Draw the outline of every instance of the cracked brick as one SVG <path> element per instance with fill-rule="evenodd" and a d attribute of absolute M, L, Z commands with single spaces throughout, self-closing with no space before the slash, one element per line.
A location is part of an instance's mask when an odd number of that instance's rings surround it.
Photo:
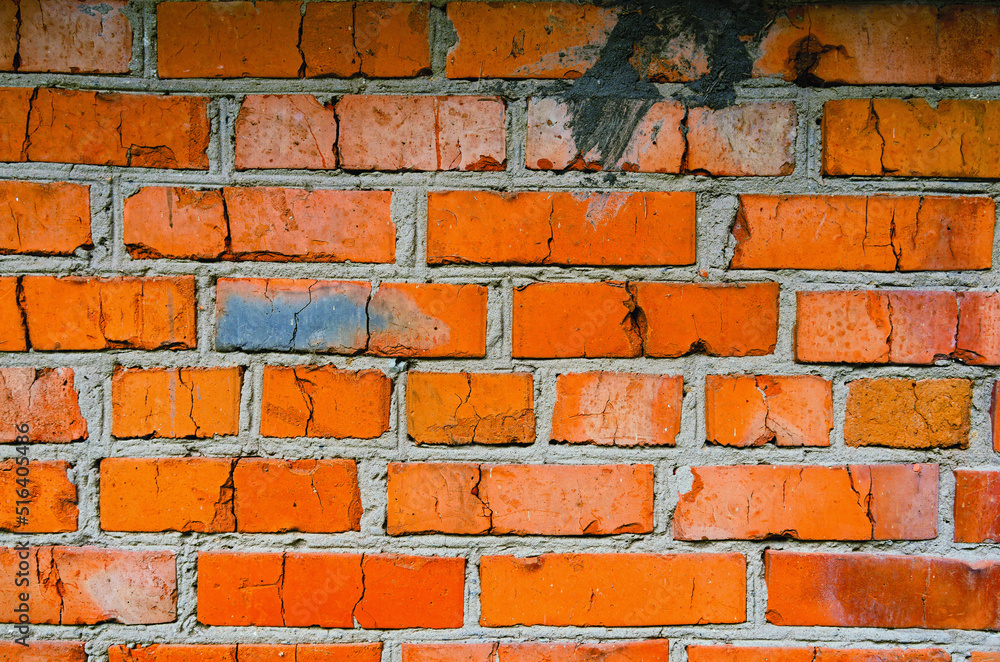
<path fill-rule="evenodd" d="M 86 662 L 85 642 L 27 640 L 27 646 L 13 641 L 6 641 L 0 642 L 0 657 L 9 662 Z"/>
<path fill-rule="evenodd" d="M 875 649 L 803 647 L 781 647 L 717 646 L 691 645 L 686 648 L 689 662 L 882 662 L 949 662 L 951 655 L 944 650 L 937 648 L 916 648 L 912 647 L 888 649 L 884 648 Z"/>
<path fill-rule="evenodd" d="M 974 543 L 989 542 L 1000 542 L 1000 471 L 982 471 L 958 469 L 953 472 L 956 478 L 954 513 L 955 531 L 954 538 L 956 542 Z"/>
<path fill-rule="evenodd" d="M 614 641 L 598 643 L 551 643 L 521 642 L 485 643 L 422 643 L 418 644 L 404 643 L 402 647 L 402 662 L 530 662 L 536 660 L 546 660 L 550 662 L 627 662 L 631 660 L 642 660 L 646 662 L 668 662 L 668 641 L 664 639 L 651 639 L 640 641 Z"/>
<path fill-rule="evenodd" d="M 247 95 L 241 105 L 235 124 L 235 166 L 237 170 L 272 168 L 333 169 L 337 167 L 337 155 L 338 123 L 333 104 L 322 104 L 312 95 Z"/>
<path fill-rule="evenodd" d="M 11 182 L 0 182 L 0 197 L 4 202 L 0 215 L 0 253 L 69 256 L 79 250 L 92 248 L 89 186 L 63 182 L 51 183 Z"/>
<path fill-rule="evenodd" d="M 133 36 L 132 27 L 125 10 L 128 4 L 123 0 L 88 0 L 82 3 L 71 0 L 17 0 L 17 52 L 18 59 L 16 69 L 12 58 L 3 58 L 2 70 L 22 72 L 44 72 L 80 74 L 129 74 L 132 56 Z"/>
<path fill-rule="evenodd" d="M 16 472 L 17 464 L 14 459 L 0 461 L 0 504 L 4 509 L 0 519 L 0 530 L 13 533 L 55 533 L 77 531 L 78 525 L 77 488 L 69 479 L 67 473 L 71 465 L 64 461 L 31 461 L 27 486 L 17 481 L 22 477 Z M 19 492 L 27 488 L 30 513 L 27 524 L 19 524 L 16 515 L 20 501 L 26 500 Z"/>
<path fill-rule="evenodd" d="M 11 367 L 0 369 L 0 422 L 0 443 L 15 443 L 20 433 L 15 428 L 16 423 L 29 425 L 28 443 L 64 443 L 81 441 L 87 438 L 87 423 L 80 409 L 77 390 L 74 384 L 75 372 L 70 368 L 27 368 Z"/>
<path fill-rule="evenodd" d="M 972 398 L 972 382 L 965 379 L 858 379 L 849 382 L 845 419 L 845 442 L 850 446 L 881 446 L 916 449 L 939 448 L 966 448 L 969 443 L 970 422 Z"/>
<path fill-rule="evenodd" d="M 708 443 L 736 447 L 760 446 L 772 442 L 777 446 L 830 446 L 829 435 L 833 425 L 832 385 L 830 381 L 811 375 L 791 376 L 714 375 L 707 375 L 705 385 L 705 411 L 706 439 Z"/>
<path fill-rule="evenodd" d="M 196 645 L 174 644 L 159 644 L 130 646 L 122 644 L 111 646 L 108 650 L 108 662 L 189 662 L 193 659 L 202 662 L 379 662 L 381 658 L 382 643 L 342 644 L 240 644 L 202 644 Z"/>

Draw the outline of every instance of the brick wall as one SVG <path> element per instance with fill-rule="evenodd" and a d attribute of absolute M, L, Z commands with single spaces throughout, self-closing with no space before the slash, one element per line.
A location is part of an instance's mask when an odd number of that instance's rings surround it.
<path fill-rule="evenodd" d="M 1000 423 L 990 418 L 1000 357 L 1000 282 L 993 267 L 1000 158 L 1000 9 L 986 5 L 807 5 L 784 9 L 720 0 L 610 4 L 435 2 L 0 0 L 0 658 L 17 662 L 993 662 L 1000 660 Z"/>

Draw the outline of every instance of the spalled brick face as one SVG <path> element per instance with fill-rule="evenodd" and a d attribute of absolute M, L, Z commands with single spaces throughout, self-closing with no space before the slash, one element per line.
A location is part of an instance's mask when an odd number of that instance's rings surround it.
<path fill-rule="evenodd" d="M 996 662 L 1000 628 L 1000 294 L 993 261 L 1000 160 L 1000 9 L 990 3 L 724 2 L 256 0 L 0 0 L 0 621 L 0 661 L 26 662 Z"/>

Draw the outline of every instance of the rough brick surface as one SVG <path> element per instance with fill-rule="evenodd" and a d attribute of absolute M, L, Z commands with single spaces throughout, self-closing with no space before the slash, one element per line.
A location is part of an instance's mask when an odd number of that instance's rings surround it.
<path fill-rule="evenodd" d="M 651 639 L 642 641 L 619 641 L 604 643 L 545 643 L 523 642 L 505 643 L 443 644 L 402 644 L 402 662 L 487 662 L 494 660 L 501 662 L 531 662 L 542 660 L 553 662 L 623 662 L 637 659 L 646 662 L 668 662 L 669 644 L 666 639 Z"/>
<path fill-rule="evenodd" d="M 860 554 L 811 554 L 792 552 L 767 551 L 765 555 L 765 577 L 768 588 L 767 621 L 779 625 L 819 625 L 856 627 L 1000 630 L 1000 564 L 988 562 L 971 563 L 949 558 Z"/>
<path fill-rule="evenodd" d="M 338 126 L 333 106 L 321 104 L 313 95 L 248 95 L 241 106 L 235 125 L 235 165 L 238 170 L 265 168 L 331 169 L 337 167 L 337 154 L 336 149 Z"/>
<path fill-rule="evenodd" d="M 855 649 L 811 647 L 806 648 L 786 647 L 714 646 L 691 645 L 686 648 L 688 662 L 948 662 L 951 658 L 945 650 L 933 648 Z"/>
<path fill-rule="evenodd" d="M 963 379 L 858 379 L 848 383 L 848 393 L 844 431 L 845 441 L 849 446 L 883 446 L 917 449 L 958 447 L 965 448 L 969 444 L 970 417 L 972 402 L 972 383 Z"/>
<path fill-rule="evenodd" d="M 50 255 L 71 255 L 79 249 L 91 248 L 92 244 L 90 221 L 89 187 L 81 185 L 62 183 L 39 184 L 30 182 L 0 182 L 0 196 L 4 201 L 4 207 L 0 211 L 0 253 L 16 253 Z"/>
<path fill-rule="evenodd" d="M 16 533 L 52 533 L 76 531 L 78 527 L 77 490 L 66 474 L 71 465 L 64 461 L 40 461 L 25 463 L 11 459 L 0 461 L 0 503 L 3 507 L 3 513 L 0 517 L 0 530 Z M 19 523 L 18 515 L 27 507 L 27 524 Z M 28 504 L 18 504 L 25 500 Z M 27 489 L 27 496 L 22 492 Z"/>
<path fill-rule="evenodd" d="M 173 644 L 156 644 L 141 646 L 116 645 L 108 649 L 108 662 L 282 662 L 287 659 L 299 662 L 379 662 L 381 658 L 382 643 L 344 644 L 295 644 L 281 645 L 241 644 L 215 644 L 195 645 Z"/>
<path fill-rule="evenodd" d="M 83 642 L 28 640 L 25 645 L 11 641 L 0 641 L 0 655 L 11 662 L 86 662 L 87 657 L 85 651 Z"/>
<path fill-rule="evenodd" d="M 43 369 L 24 368 L 1 368 L 0 374 L 0 443 L 15 443 L 20 435 L 15 426 L 28 425 L 28 443 L 62 443 L 80 441 L 87 438 L 87 423 L 80 410 L 77 391 L 74 385 L 74 371 L 69 368 Z"/>
<path fill-rule="evenodd" d="M 955 470 L 955 504 L 954 508 L 955 542 L 1000 542 L 1000 471 Z"/>
<path fill-rule="evenodd" d="M 692 488 L 680 496 L 673 518 L 673 536 L 682 540 L 759 539 L 784 536 L 804 540 L 834 540 L 931 539 L 937 536 L 938 470 L 937 465 L 860 465 L 840 467 L 758 465 L 729 467 L 694 467 Z"/>
<path fill-rule="evenodd" d="M 387 532 L 392 535 L 420 533 L 547 535 L 598 535 L 651 532 L 653 522 L 653 465 L 576 466 L 441 464 L 389 464 Z"/>

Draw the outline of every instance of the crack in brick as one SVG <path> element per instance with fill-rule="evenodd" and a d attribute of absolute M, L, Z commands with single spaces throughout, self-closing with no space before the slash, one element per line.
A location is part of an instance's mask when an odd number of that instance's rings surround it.
<path fill-rule="evenodd" d="M 352 623 L 354 627 L 363 627 L 357 619 L 357 613 L 360 608 L 365 596 L 366 590 L 366 581 L 364 565 L 366 553 L 362 551 L 360 562 L 359 564 L 361 584 L 361 592 L 358 599 L 352 609 L 351 614 Z M 373 628 L 377 628 L 377 624 L 373 622 L 371 626 Z"/>

